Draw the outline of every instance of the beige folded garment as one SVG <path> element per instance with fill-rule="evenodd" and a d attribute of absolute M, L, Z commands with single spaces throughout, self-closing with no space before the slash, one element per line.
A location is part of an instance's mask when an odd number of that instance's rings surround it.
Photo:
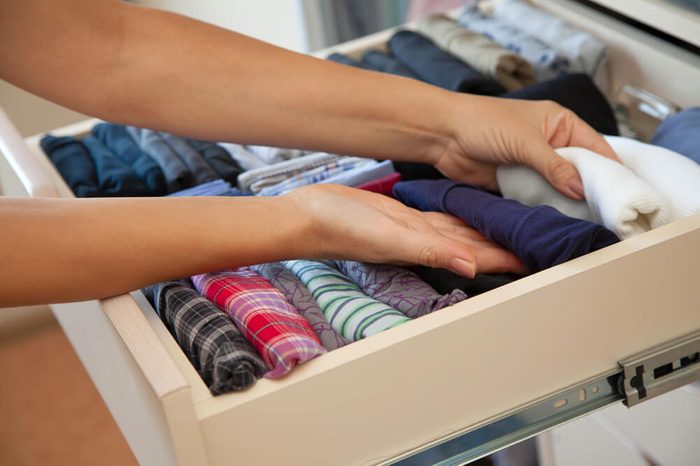
<path fill-rule="evenodd" d="M 481 73 L 498 81 L 509 91 L 516 90 L 536 82 L 535 73 L 530 63 L 518 55 L 507 50 L 479 33 L 464 28 L 445 15 L 433 15 L 420 20 L 417 24 L 417 31 L 430 38 L 439 46 L 462 60 Z"/>

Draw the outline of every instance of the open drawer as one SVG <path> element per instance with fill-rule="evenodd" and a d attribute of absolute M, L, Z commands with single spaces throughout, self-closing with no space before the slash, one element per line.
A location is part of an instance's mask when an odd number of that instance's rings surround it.
<path fill-rule="evenodd" d="M 539 412 L 547 414 L 521 431 L 520 439 L 623 398 L 615 385 L 621 369 L 619 362 L 635 354 L 679 339 L 700 329 L 700 296 L 697 292 L 696 268 L 700 260 L 700 216 L 679 221 L 526 278 L 332 352 L 299 367 L 281 381 L 261 380 L 247 392 L 213 396 L 140 292 L 104 300 L 52 306 L 55 313 L 141 464 L 151 465 L 356 464 L 392 463 L 425 464 L 445 459 L 448 465 L 486 454 L 515 440 L 508 428 Z M 597 35 L 610 44 L 612 87 L 624 82 L 642 86 L 684 106 L 699 104 L 700 58 L 568 0 L 551 0 L 536 2 Z M 39 136 L 23 140 L 0 111 L 0 148 L 27 193 L 33 196 L 73 196 L 38 146 Z M 333 49 L 353 53 L 383 44 L 390 35 L 389 30 Z M 89 121 L 54 131 L 54 134 L 82 134 L 95 123 Z"/>

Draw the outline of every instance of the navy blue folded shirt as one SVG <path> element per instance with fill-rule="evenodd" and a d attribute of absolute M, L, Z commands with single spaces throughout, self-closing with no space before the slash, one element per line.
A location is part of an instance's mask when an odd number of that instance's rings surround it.
<path fill-rule="evenodd" d="M 362 66 L 368 69 L 411 78 L 421 80 L 412 70 L 395 58 L 377 50 L 370 50 L 363 55 L 362 62 Z"/>
<path fill-rule="evenodd" d="M 94 136 L 86 136 L 83 140 L 84 145 L 88 151 L 96 167 L 100 196 L 113 197 L 135 197 L 150 196 L 151 194 L 149 190 L 140 178 L 136 175 L 132 169 L 118 158 Z"/>
<path fill-rule="evenodd" d="M 475 187 L 448 180 L 421 180 L 397 183 L 394 188 L 394 196 L 407 205 L 423 211 L 437 211 L 449 213 L 461 219 L 490 239 L 500 244 L 514 253 L 522 260 L 530 272 L 537 272 L 618 242 L 617 236 L 602 226 L 586 221 L 567 217 L 551 206 L 528 207 L 516 201 L 502 198 Z"/>
<path fill-rule="evenodd" d="M 678 152 L 700 164 L 700 107 L 693 107 L 685 110 L 664 120 L 657 129 L 650 143 Z"/>
<path fill-rule="evenodd" d="M 87 151 L 80 141 L 73 137 L 58 137 L 47 135 L 41 139 L 40 144 L 42 148 L 76 196 L 77 197 L 92 197 L 97 196 L 99 192 L 96 169 Z"/>
<path fill-rule="evenodd" d="M 393 56 L 404 64 L 423 80 L 436 86 L 453 91 L 485 95 L 497 96 L 505 93 L 505 89 L 497 82 L 486 77 L 453 55 L 443 50 L 428 38 L 413 31 L 400 31 L 393 35 L 389 42 L 389 48 Z"/>
<path fill-rule="evenodd" d="M 123 162 L 132 168 L 134 172 L 144 183 L 152 195 L 159 196 L 167 194 L 167 186 L 165 177 L 160 167 L 154 159 L 140 149 L 138 145 L 129 134 L 125 126 L 107 123 L 100 123 L 94 127 L 92 131 L 94 136 L 119 158 Z"/>

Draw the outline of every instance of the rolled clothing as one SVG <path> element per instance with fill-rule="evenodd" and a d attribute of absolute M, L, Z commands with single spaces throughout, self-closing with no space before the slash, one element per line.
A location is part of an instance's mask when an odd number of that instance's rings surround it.
<path fill-rule="evenodd" d="M 193 181 L 195 185 L 204 183 L 221 178 L 219 176 L 199 153 L 182 138 L 166 132 L 159 132 L 160 137 L 164 140 L 183 162 L 189 170 L 192 176 Z"/>
<path fill-rule="evenodd" d="M 365 68 L 359 61 L 352 58 L 344 54 L 338 53 L 332 53 L 325 58 L 328 60 L 337 63 L 357 68 Z"/>
<path fill-rule="evenodd" d="M 517 255 L 531 272 L 543 270 L 618 242 L 616 235 L 600 225 L 566 216 L 549 206 L 528 207 L 516 201 L 502 198 L 471 186 L 448 180 L 400 182 L 394 188 L 394 195 L 405 204 L 423 211 L 436 211 L 449 213 L 458 217 L 490 239 L 500 244 Z"/>
<path fill-rule="evenodd" d="M 536 74 L 531 64 L 520 56 L 504 48 L 480 33 L 463 28 L 455 21 L 445 15 L 433 15 L 420 20 L 417 24 L 417 30 L 432 40 L 439 46 L 471 66 L 485 76 L 497 80 L 507 91 L 512 91 L 536 83 Z"/>
<path fill-rule="evenodd" d="M 39 143 L 46 154 L 73 192 L 78 197 L 95 197 L 99 195 L 98 178 L 96 168 L 85 147 L 75 137 L 57 137 L 50 135 L 45 135 Z"/>
<path fill-rule="evenodd" d="M 100 196 L 109 197 L 134 197 L 149 196 L 152 194 L 145 184 L 128 165 L 121 160 L 94 136 L 86 136 L 82 141 L 96 167 Z"/>
<path fill-rule="evenodd" d="M 521 0 L 498 0 L 494 3 L 493 16 L 511 24 L 517 24 L 522 31 L 535 37 L 552 46 L 568 59 L 571 66 L 571 71 L 583 72 L 595 78 L 600 73 L 606 61 L 607 51 L 606 45 L 596 37 L 571 25 L 560 18 L 544 11 Z"/>
<path fill-rule="evenodd" d="M 421 80 L 412 70 L 394 57 L 377 50 L 370 50 L 363 55 L 361 64 L 364 68 L 386 73 L 418 80 Z"/>
<path fill-rule="evenodd" d="M 415 274 L 407 269 L 395 266 L 383 264 L 372 264 L 353 261 L 336 261 L 328 262 L 358 286 L 365 294 L 399 311 L 410 318 L 417 318 L 457 303 L 468 298 L 462 290 L 454 290 L 446 294 L 439 293 Z"/>
<path fill-rule="evenodd" d="M 700 107 L 693 107 L 680 112 L 663 120 L 655 132 L 651 141 L 652 144 L 666 148 L 682 155 L 700 164 Z"/>
<path fill-rule="evenodd" d="M 602 134 L 619 135 L 618 125 L 613 111 L 605 97 L 587 74 L 578 73 L 576 74 L 566 74 L 550 80 L 542 82 L 505 94 L 500 97 L 527 100 L 552 100 L 573 111 L 576 115 Z"/>
<path fill-rule="evenodd" d="M 164 174 L 160 167 L 155 160 L 143 151 L 129 134 L 125 126 L 108 123 L 100 123 L 95 126 L 92 131 L 93 135 L 123 162 L 130 167 L 146 186 L 151 194 L 155 196 L 161 196 L 167 194 L 168 189 Z"/>
<path fill-rule="evenodd" d="M 468 5 L 461 13 L 458 19 L 459 24 L 468 29 L 482 34 L 503 47 L 523 57 L 534 67 L 538 80 L 547 80 L 572 71 L 569 60 L 548 44 L 537 38 L 522 31 L 519 27 L 496 18 L 482 14 L 476 6 Z"/>
<path fill-rule="evenodd" d="M 320 184 L 338 184 L 351 187 L 356 187 L 363 184 L 374 181 L 378 179 L 394 173 L 393 163 L 389 160 L 378 162 L 371 160 L 367 160 L 374 163 L 361 164 L 356 168 L 348 171 L 344 171 L 334 176 L 321 181 Z"/>
<path fill-rule="evenodd" d="M 163 172 L 169 193 L 176 192 L 190 187 L 195 184 L 194 180 L 190 171 L 183 161 L 161 137 L 156 131 L 130 126 L 126 128 L 130 135 L 135 141 L 141 149 L 154 159 L 158 164 Z"/>
<path fill-rule="evenodd" d="M 341 157 L 338 159 L 313 169 L 294 175 L 279 183 L 264 188 L 257 194 L 263 196 L 272 196 L 285 194 L 297 188 L 313 184 L 322 183 L 326 180 L 342 173 L 364 166 L 376 165 L 377 161 L 354 157 Z"/>
<path fill-rule="evenodd" d="M 239 164 L 221 147 L 217 144 L 212 142 L 192 139 L 186 139 L 186 143 L 194 149 L 203 157 L 206 162 L 216 173 L 218 177 L 236 186 L 238 177 L 243 171 Z"/>
<path fill-rule="evenodd" d="M 399 311 L 364 294 L 360 288 L 337 270 L 323 263 L 305 260 L 296 260 L 283 262 L 309 290 L 320 306 L 326 318 L 338 333 L 349 340 L 355 341 L 381 332 L 397 326 L 411 320 Z"/>
<path fill-rule="evenodd" d="M 230 319 L 212 303 L 198 294 L 188 279 L 158 283 L 142 290 L 166 326 L 201 376 L 213 395 L 243 390 L 253 385 L 267 370 L 265 364 L 252 346 L 241 334 Z"/>
<path fill-rule="evenodd" d="M 672 205 L 674 214 L 672 220 L 700 214 L 700 166 L 692 160 L 666 148 L 640 142 L 629 138 L 606 136 L 607 141 L 615 152 L 622 163 L 664 196 Z"/>
<path fill-rule="evenodd" d="M 477 273 L 475 277 L 469 278 L 455 273 L 449 270 L 422 266 L 417 266 L 410 269 L 412 271 L 424 281 L 434 288 L 439 293 L 446 294 L 458 290 L 465 292 L 468 296 L 473 297 L 503 286 L 516 280 L 520 277 L 510 274 L 489 274 Z"/>
<path fill-rule="evenodd" d="M 345 346 L 351 341 L 338 334 L 322 312 L 318 304 L 304 284 L 288 269 L 282 263 L 267 263 L 251 266 L 252 270 L 260 274 L 285 296 L 287 300 L 307 321 L 318 337 L 322 345 L 329 351 Z"/>
<path fill-rule="evenodd" d="M 198 275 L 192 278 L 195 287 L 202 295 L 213 302 L 229 316 L 246 339 L 255 347 L 270 371 L 265 374 L 266 378 L 279 378 L 287 374 L 296 366 L 312 359 L 326 352 L 308 323 L 286 300 L 283 295 L 261 276 L 245 266 L 234 271 Z"/>
<path fill-rule="evenodd" d="M 398 32 L 391 37 L 388 44 L 392 54 L 409 68 L 424 81 L 439 87 L 452 91 L 483 95 L 496 96 L 503 94 L 505 90 L 498 82 L 486 77 L 456 57 L 436 46 L 431 40 L 416 32 L 403 30 Z"/>
<path fill-rule="evenodd" d="M 297 158 L 249 170 L 241 174 L 238 179 L 238 188 L 243 192 L 248 192 L 257 193 L 266 187 L 273 186 L 286 180 L 293 176 L 304 172 L 327 164 L 339 160 L 341 156 L 325 153 L 314 153 Z"/>
<path fill-rule="evenodd" d="M 219 146 L 225 150 L 235 162 L 239 164 L 244 171 L 252 170 L 258 168 L 268 165 L 267 162 L 257 155 L 251 152 L 244 146 L 239 144 L 220 142 Z"/>

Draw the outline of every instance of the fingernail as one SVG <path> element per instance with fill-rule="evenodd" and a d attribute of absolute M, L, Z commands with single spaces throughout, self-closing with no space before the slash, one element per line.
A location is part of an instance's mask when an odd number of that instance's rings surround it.
<path fill-rule="evenodd" d="M 460 275 L 470 277 L 474 277 L 476 270 L 476 265 L 474 262 L 470 261 L 460 258 L 453 258 L 450 262 L 450 266 L 451 270 Z"/>
<path fill-rule="evenodd" d="M 581 181 L 579 177 L 571 177 L 567 185 L 567 186 L 572 193 L 576 195 L 580 199 L 584 199 L 585 195 L 584 189 Z"/>

